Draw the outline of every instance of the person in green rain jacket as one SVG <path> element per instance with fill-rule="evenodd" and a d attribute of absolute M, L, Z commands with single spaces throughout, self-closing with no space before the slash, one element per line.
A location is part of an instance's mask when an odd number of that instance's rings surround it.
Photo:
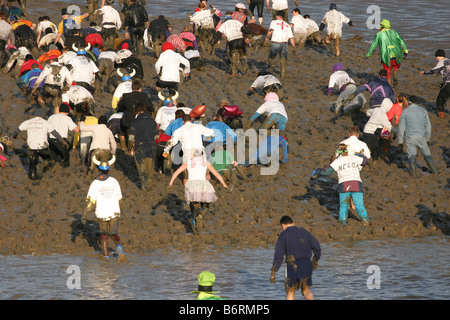
<path fill-rule="evenodd" d="M 208 271 L 204 271 L 199 274 L 198 279 L 198 290 L 190 292 L 193 293 L 197 293 L 197 300 L 227 300 L 217 295 L 218 291 L 213 291 L 212 288 L 216 278 L 215 277 L 214 273 L 212 273 Z"/>
<path fill-rule="evenodd" d="M 403 39 L 398 32 L 390 28 L 391 26 L 389 20 L 383 19 L 380 24 L 380 31 L 376 35 L 366 55 L 368 59 L 374 50 L 378 45 L 380 49 L 382 67 L 387 71 L 387 79 L 390 84 L 395 86 L 398 85 L 398 72 L 402 61 L 407 55 L 409 51 Z M 390 78 L 392 73 L 392 79 Z"/>

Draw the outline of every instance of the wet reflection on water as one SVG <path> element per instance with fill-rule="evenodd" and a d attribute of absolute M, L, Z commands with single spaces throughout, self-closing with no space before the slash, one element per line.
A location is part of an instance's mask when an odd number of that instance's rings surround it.
<path fill-rule="evenodd" d="M 444 0 L 429 1 L 415 0 L 394 1 L 390 0 L 373 0 L 369 2 L 357 2 L 349 0 L 343 0 L 337 3 L 338 8 L 355 23 L 353 27 L 344 26 L 343 33 L 343 39 L 349 39 L 356 35 L 363 36 L 366 42 L 371 42 L 377 31 L 367 27 L 367 21 L 372 21 L 375 12 L 368 10 L 369 6 L 377 6 L 380 10 L 380 19 L 387 19 L 391 21 L 391 26 L 401 34 L 410 50 L 415 53 L 425 54 L 433 59 L 435 50 L 439 48 L 450 49 L 450 41 L 448 35 L 448 1 Z M 153 0 L 147 2 L 146 9 L 151 18 L 161 14 L 173 18 L 187 18 L 187 11 L 192 12 L 199 5 L 197 0 Z M 309 14 L 314 21 L 319 25 L 323 17 L 329 8 L 329 3 L 308 0 L 299 2 L 302 14 Z M 239 1 L 231 0 L 215 0 L 210 2 L 224 13 L 228 10 L 233 11 L 235 4 Z M 82 0 L 66 0 L 67 3 L 80 6 L 84 10 L 86 2 Z M 263 26 L 268 27 L 271 20 L 271 16 L 264 7 L 264 19 Z M 48 14 L 47 8 L 41 8 L 42 14 Z M 289 8 L 294 9 L 293 3 L 289 2 Z M 114 8 L 119 9 L 117 0 Z M 247 1 L 241 1 L 248 6 Z M 291 17 L 291 12 L 289 12 L 289 22 Z"/>
<path fill-rule="evenodd" d="M 197 288 L 197 277 L 199 272 L 208 270 L 216 274 L 215 290 L 228 299 L 251 300 L 284 300 L 283 266 L 277 274 L 277 285 L 269 282 L 270 270 L 273 257 L 273 249 L 257 249 L 244 251 L 188 253 L 169 253 L 154 252 L 141 255 L 128 255 L 127 263 L 107 262 L 98 259 L 97 255 L 79 256 L 63 255 L 18 257 L 14 256 L 1 257 L 0 264 L 0 299 L 133 299 L 190 300 L 195 299 L 195 295 L 189 293 Z M 313 276 L 313 293 L 316 299 L 449 299 L 450 255 L 449 238 L 431 238 L 416 242 L 412 240 L 382 241 L 367 241 L 350 244 L 323 245 L 323 256 Z M 67 268 L 73 264 L 80 268 L 81 289 L 68 289 L 67 282 L 72 273 L 67 273 Z M 368 267 L 375 265 L 380 269 L 380 289 L 368 289 L 367 280 L 373 273 L 367 273 Z M 296 299 L 301 299 L 299 292 Z"/>

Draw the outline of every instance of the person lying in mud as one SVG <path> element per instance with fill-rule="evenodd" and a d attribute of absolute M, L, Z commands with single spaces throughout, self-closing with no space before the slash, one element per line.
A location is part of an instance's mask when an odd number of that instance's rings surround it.
<path fill-rule="evenodd" d="M 314 179 L 318 176 L 330 176 L 336 171 L 338 175 L 338 189 L 340 202 L 339 217 L 339 223 L 343 225 L 347 224 L 349 206 L 351 205 L 351 197 L 355 206 L 356 210 L 364 225 L 369 225 L 369 220 L 368 215 L 363 203 L 363 188 L 360 173 L 361 168 L 368 164 L 368 159 L 364 156 L 349 155 L 348 146 L 344 144 L 339 144 L 336 152 L 340 154 L 328 167 L 315 169 L 311 174 L 311 178 Z"/>
<path fill-rule="evenodd" d="M 185 199 L 189 204 L 191 212 L 191 223 L 195 234 L 197 231 L 197 219 L 202 217 L 199 213 L 200 206 L 201 207 L 209 206 L 209 204 L 215 202 L 218 198 L 212 185 L 207 178 L 207 171 L 211 172 L 217 180 L 221 183 L 223 187 L 227 189 L 228 187 L 220 174 L 216 170 L 208 160 L 207 162 L 206 155 L 201 147 L 194 151 L 192 156 L 175 171 L 172 176 L 169 183 L 169 188 L 171 188 L 176 178 L 187 169 L 188 179 L 185 185 Z"/>

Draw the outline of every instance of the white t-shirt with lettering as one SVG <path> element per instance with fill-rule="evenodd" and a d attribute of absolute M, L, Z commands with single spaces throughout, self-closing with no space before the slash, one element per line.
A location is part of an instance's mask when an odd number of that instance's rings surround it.
<path fill-rule="evenodd" d="M 96 202 L 96 207 L 95 214 L 97 218 L 102 219 L 109 220 L 115 217 L 120 216 L 120 208 L 119 201 L 122 197 L 121 189 L 119 184 L 117 180 L 113 177 L 109 177 L 105 180 L 95 179 L 91 184 L 87 196 Z"/>
<path fill-rule="evenodd" d="M 223 33 L 227 39 L 227 41 L 231 41 L 237 39 L 243 38 L 243 34 L 241 30 L 243 26 L 243 24 L 237 20 L 231 19 L 225 22 L 219 27 L 218 32 Z"/>
<path fill-rule="evenodd" d="M 167 128 L 171 122 L 175 120 L 175 113 L 178 109 L 174 106 L 170 107 L 164 106 L 159 109 L 155 118 L 156 123 L 160 125 L 159 129 L 162 130 L 168 129 Z"/>
<path fill-rule="evenodd" d="M 37 150 L 44 149 L 48 147 L 48 134 L 53 130 L 51 126 L 48 121 L 40 117 L 35 117 L 25 121 L 18 126 L 19 130 L 23 131 L 27 131 L 27 144 L 29 148 L 33 150 Z"/>
<path fill-rule="evenodd" d="M 340 184 L 347 181 L 357 181 L 362 182 L 360 176 L 360 172 L 362 168 L 363 158 L 358 156 L 350 155 L 348 156 L 341 156 L 334 160 L 330 165 L 338 174 L 338 183 Z"/>

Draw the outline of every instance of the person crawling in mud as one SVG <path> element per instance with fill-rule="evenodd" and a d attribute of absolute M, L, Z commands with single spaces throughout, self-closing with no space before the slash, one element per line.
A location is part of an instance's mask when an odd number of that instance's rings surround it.
<path fill-rule="evenodd" d="M 265 102 L 258 108 L 254 114 L 250 119 L 250 125 L 258 119 L 259 120 L 261 116 L 265 116 L 267 113 L 267 116 L 262 124 L 259 129 L 270 129 L 275 128 L 281 131 L 285 130 L 286 125 L 288 118 L 285 108 L 283 103 L 279 101 L 279 96 L 274 92 L 270 92 L 264 98 Z"/>
<path fill-rule="evenodd" d="M 49 147 L 48 135 L 51 133 L 54 137 L 63 144 L 66 143 L 57 131 L 53 129 L 45 118 L 45 111 L 41 108 L 37 108 L 29 119 L 21 123 L 18 128 L 15 129 L 13 133 L 13 139 L 16 139 L 21 132 L 26 131 L 27 133 L 28 160 L 29 166 L 29 170 L 28 175 L 31 180 L 38 180 L 42 179 L 42 176 L 45 169 L 49 168 L 53 165 Z"/>
<path fill-rule="evenodd" d="M 369 162 L 366 156 L 349 155 L 348 145 L 343 144 L 339 144 L 336 152 L 341 155 L 335 159 L 329 166 L 323 169 L 319 168 L 314 170 L 311 176 L 314 180 L 318 175 L 323 176 L 330 176 L 336 171 L 338 175 L 338 189 L 340 202 L 339 217 L 339 223 L 343 225 L 347 224 L 349 206 L 351 205 L 350 196 L 353 201 L 356 210 L 364 225 L 369 225 L 369 220 L 368 215 L 363 203 L 363 188 L 360 176 L 360 170 Z"/>

